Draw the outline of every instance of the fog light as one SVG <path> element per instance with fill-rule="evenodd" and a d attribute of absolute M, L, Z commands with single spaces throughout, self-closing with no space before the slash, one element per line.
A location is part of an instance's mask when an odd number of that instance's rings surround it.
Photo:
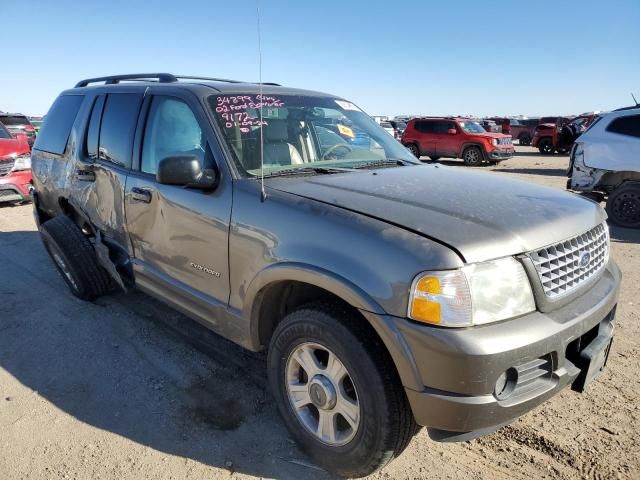
<path fill-rule="evenodd" d="M 504 400 L 508 398 L 514 390 L 516 386 L 518 378 L 518 371 L 514 368 L 509 368 L 499 376 L 496 382 L 495 387 L 494 393 L 495 397 L 499 400 Z"/>

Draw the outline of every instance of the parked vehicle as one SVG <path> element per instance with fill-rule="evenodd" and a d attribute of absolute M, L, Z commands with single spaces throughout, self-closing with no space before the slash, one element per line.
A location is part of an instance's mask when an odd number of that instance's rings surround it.
<path fill-rule="evenodd" d="M 428 117 L 409 120 L 401 141 L 416 157 L 428 156 L 433 160 L 437 160 L 442 157 L 455 158 L 462 158 L 465 164 L 471 166 L 478 166 L 485 162 L 496 163 L 512 157 L 514 152 L 511 137 L 503 134 L 486 132 L 483 127 L 476 122 L 463 118 Z"/>
<path fill-rule="evenodd" d="M 530 146 L 534 134 L 535 128 L 538 124 L 538 119 L 513 119 L 501 117 L 492 117 L 491 120 L 492 120 L 502 127 L 502 133 L 511 135 L 513 139 L 518 141 L 520 146 Z"/>
<path fill-rule="evenodd" d="M 570 118 L 558 117 L 555 123 L 541 123 L 535 128 L 532 145 L 539 149 L 540 153 L 548 155 L 556 152 L 564 154 L 569 152 L 574 142 L 589 126 L 596 116 L 596 113 L 589 113 Z"/>
<path fill-rule="evenodd" d="M 358 477 L 369 474 L 400 454 L 422 424 L 435 440 L 462 441 L 493 431 L 530 410 L 567 386 L 583 391 L 606 365 L 621 274 L 610 257 L 604 210 L 594 202 L 557 190 L 477 172 L 421 163 L 353 103 L 333 96 L 276 86 L 147 74 L 85 79 L 59 96 L 47 115 L 32 154 L 36 188 L 34 213 L 46 248 L 74 296 L 91 300 L 117 286 L 145 291 L 250 350 L 268 350 L 267 369 L 276 404 L 292 435 L 317 464 L 339 475 Z M 354 129 L 369 137 L 368 148 L 354 148 L 341 138 L 352 136 Z M 467 136 L 465 119 L 445 120 L 456 124 L 450 137 Z M 478 131 L 478 143 L 505 137 Z M 315 127 L 325 128 L 323 144 L 316 138 Z M 337 132 L 329 131 L 327 118 L 336 120 Z"/>
<path fill-rule="evenodd" d="M 14 136 L 21 133 L 26 135 L 29 146 L 32 146 L 35 140 L 36 134 L 35 129 L 26 116 L 21 114 L 7 113 L 0 113 L 0 120 L 11 133 Z"/>
<path fill-rule="evenodd" d="M 31 200 L 32 181 L 30 153 L 30 148 L 25 134 L 19 133 L 14 137 L 4 125 L 0 122 L 0 203 L 17 203 Z"/>
<path fill-rule="evenodd" d="M 381 127 L 385 130 L 391 135 L 395 138 L 395 129 L 393 125 L 388 121 L 381 121 L 380 124 Z"/>
<path fill-rule="evenodd" d="M 475 121 L 481 125 L 487 132 L 500 133 L 504 133 L 501 126 L 496 123 L 495 121 L 487 119 L 479 119 L 477 120 L 473 120 Z"/>
<path fill-rule="evenodd" d="M 401 139 L 402 136 L 406 128 L 406 122 L 396 120 L 392 120 L 388 122 L 393 126 L 394 130 L 394 137 L 397 139 Z"/>
<path fill-rule="evenodd" d="M 609 218 L 612 222 L 623 227 L 640 228 L 640 107 L 637 106 L 599 115 L 586 132 L 581 135 L 574 145 L 571 152 L 567 188 L 588 194 L 598 201 L 607 200 L 606 207 Z"/>
<path fill-rule="evenodd" d="M 38 132 L 43 121 L 43 118 L 41 117 L 28 117 L 28 118 L 30 122 L 33 126 L 37 135 Z"/>

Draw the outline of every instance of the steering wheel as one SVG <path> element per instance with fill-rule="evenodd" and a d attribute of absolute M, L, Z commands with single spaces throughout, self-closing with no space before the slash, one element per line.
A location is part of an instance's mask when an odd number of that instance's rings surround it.
<path fill-rule="evenodd" d="M 322 155 L 321 160 L 327 160 L 328 155 L 338 148 L 343 147 L 341 148 L 346 148 L 349 152 L 353 151 L 353 148 L 349 145 L 345 143 L 337 143 L 328 148 L 328 150 Z"/>

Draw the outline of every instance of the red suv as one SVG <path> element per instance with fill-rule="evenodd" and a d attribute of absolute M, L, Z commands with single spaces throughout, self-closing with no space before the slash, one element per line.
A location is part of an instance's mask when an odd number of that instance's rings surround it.
<path fill-rule="evenodd" d="M 455 158 L 463 158 L 465 165 L 476 166 L 485 162 L 496 163 L 512 157 L 514 153 L 511 136 L 499 133 L 492 133 L 488 132 L 476 122 L 463 118 L 441 118 L 416 118 L 410 120 L 402 137 L 401 141 L 416 157 L 429 156 L 433 161 L 442 157 Z"/>
<path fill-rule="evenodd" d="M 22 133 L 17 134 L 14 138 L 4 125 L 0 122 L 0 203 L 9 202 L 20 202 L 30 200 L 33 188 L 32 181 L 30 150 L 26 135 Z"/>

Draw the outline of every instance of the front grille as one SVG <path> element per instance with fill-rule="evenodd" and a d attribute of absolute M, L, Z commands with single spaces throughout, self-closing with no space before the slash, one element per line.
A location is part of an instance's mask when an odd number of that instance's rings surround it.
<path fill-rule="evenodd" d="M 607 225 L 603 223 L 588 231 L 571 239 L 541 249 L 528 254 L 529 258 L 533 261 L 545 294 L 552 299 L 564 296 L 575 291 L 588 281 L 596 276 L 607 264 L 609 252 L 609 237 Z"/>
<path fill-rule="evenodd" d="M 508 137 L 504 138 L 499 138 L 498 140 L 498 144 L 501 145 L 512 145 L 512 139 L 511 137 Z"/>
<path fill-rule="evenodd" d="M 12 159 L 8 160 L 0 161 L 0 176 L 4 176 L 8 174 L 10 172 L 13 167 L 15 163 L 15 159 Z"/>

